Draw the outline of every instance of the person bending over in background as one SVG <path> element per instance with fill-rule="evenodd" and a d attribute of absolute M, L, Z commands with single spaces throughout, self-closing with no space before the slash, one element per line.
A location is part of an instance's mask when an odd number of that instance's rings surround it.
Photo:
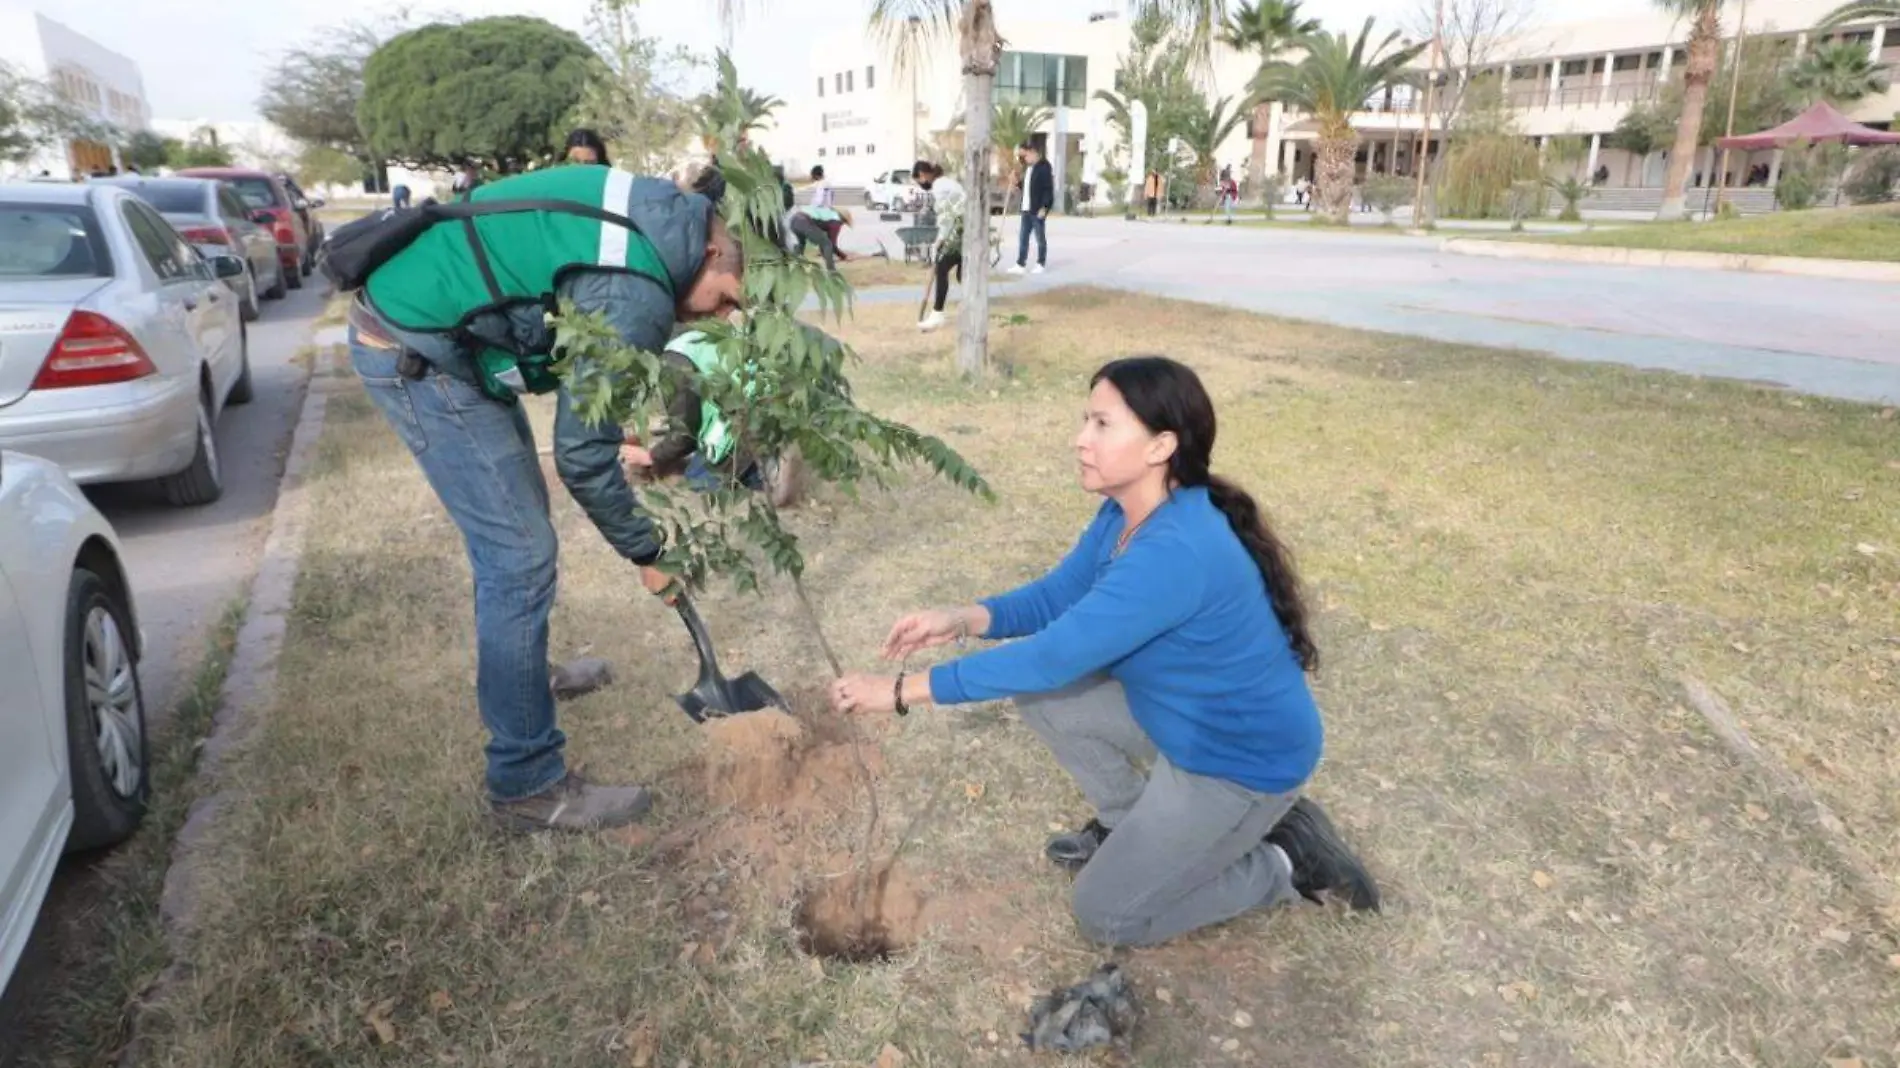
<path fill-rule="evenodd" d="M 1355 909 L 1378 909 L 1379 891 L 1316 803 L 1300 794 L 1321 757 L 1323 726 L 1305 677 L 1318 663 L 1305 603 L 1290 557 L 1249 494 L 1208 470 L 1217 427 L 1213 405 L 1194 371 L 1171 359 L 1151 356 L 1112 361 L 1095 374 L 1076 448 L 1082 486 L 1106 499 L 1074 549 L 1046 577 L 959 610 L 917 612 L 896 622 L 882 651 L 891 660 L 968 636 L 1019 640 L 938 665 L 925 675 L 847 676 L 833 686 L 833 707 L 851 713 L 906 712 L 911 705 L 1014 698 L 1023 721 L 1042 738 L 1097 811 L 1084 828 L 1049 841 L 1048 858 L 1079 873 L 1073 889 L 1073 911 L 1085 935 L 1109 944 L 1152 944 L 1260 908 L 1342 893 Z"/>

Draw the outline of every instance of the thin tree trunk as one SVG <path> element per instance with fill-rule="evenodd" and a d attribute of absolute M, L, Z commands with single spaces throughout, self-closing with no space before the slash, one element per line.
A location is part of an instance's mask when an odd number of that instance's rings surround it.
<path fill-rule="evenodd" d="M 1271 118 L 1271 103 L 1261 102 L 1254 106 L 1253 121 L 1252 154 L 1250 159 L 1248 176 L 1251 189 L 1260 189 L 1266 173 L 1266 149 Z"/>
<path fill-rule="evenodd" d="M 957 363 L 960 372 L 968 377 L 986 374 L 989 318 L 990 226 L 990 174 L 994 75 L 1002 43 L 994 24 L 994 14 L 990 0 L 969 0 L 964 7 L 960 28 L 965 100 L 965 172 L 967 179 L 962 267 L 964 287 L 959 313 Z"/>
<path fill-rule="evenodd" d="M 1690 170 L 1698 156 L 1702 117 L 1708 90 L 1716 68 L 1720 41 L 1719 0 L 1701 0 L 1691 33 L 1685 70 L 1682 113 L 1667 168 L 1662 201 L 1656 219 L 1665 221 L 1679 219 L 1684 215 L 1686 207 L 1686 188 Z"/>

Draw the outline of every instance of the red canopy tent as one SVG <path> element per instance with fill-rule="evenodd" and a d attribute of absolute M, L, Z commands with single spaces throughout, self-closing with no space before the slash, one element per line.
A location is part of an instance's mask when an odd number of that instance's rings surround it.
<path fill-rule="evenodd" d="M 1826 102 L 1818 102 L 1796 118 L 1769 130 L 1747 135 L 1720 138 L 1716 143 L 1719 148 L 1730 151 L 1755 151 L 1788 147 L 1803 140 L 1813 144 L 1838 142 L 1853 146 L 1900 144 L 1900 133 L 1880 131 L 1854 122 Z"/>

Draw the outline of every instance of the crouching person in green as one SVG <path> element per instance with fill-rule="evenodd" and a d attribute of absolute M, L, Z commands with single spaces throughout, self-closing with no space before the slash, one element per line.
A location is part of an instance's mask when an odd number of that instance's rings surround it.
<path fill-rule="evenodd" d="M 645 787 L 589 784 L 567 769 L 550 687 L 549 616 L 556 590 L 556 535 L 550 520 L 548 491 L 519 395 L 555 392 L 554 464 L 566 488 L 617 552 L 640 569 L 643 585 L 659 594 L 668 580 L 651 566 L 663 550 L 658 530 L 640 507 L 619 463 L 620 428 L 587 425 L 550 369 L 553 335 L 545 313 L 566 298 L 582 311 L 603 313 L 629 345 L 659 352 L 680 320 L 729 315 L 742 304 L 743 252 L 705 195 L 604 167 L 561 167 L 481 185 L 470 201 L 546 201 L 552 206 L 438 222 L 372 272 L 349 310 L 351 359 L 371 398 L 410 450 L 462 535 L 473 574 L 478 655 L 476 699 L 488 735 L 486 785 L 494 818 L 508 830 L 581 830 L 622 825 L 641 818 L 651 804 Z M 560 208 L 565 203 L 626 217 L 637 229 Z"/>

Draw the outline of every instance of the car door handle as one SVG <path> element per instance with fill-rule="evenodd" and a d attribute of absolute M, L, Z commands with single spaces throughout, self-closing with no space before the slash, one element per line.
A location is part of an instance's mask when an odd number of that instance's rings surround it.
<path fill-rule="evenodd" d="M 188 297 L 182 301 L 183 307 L 188 311 L 196 310 L 198 305 L 196 300 Z"/>
<path fill-rule="evenodd" d="M 207 293 L 205 298 L 208 303 L 216 303 L 220 297 L 215 290 Z"/>

